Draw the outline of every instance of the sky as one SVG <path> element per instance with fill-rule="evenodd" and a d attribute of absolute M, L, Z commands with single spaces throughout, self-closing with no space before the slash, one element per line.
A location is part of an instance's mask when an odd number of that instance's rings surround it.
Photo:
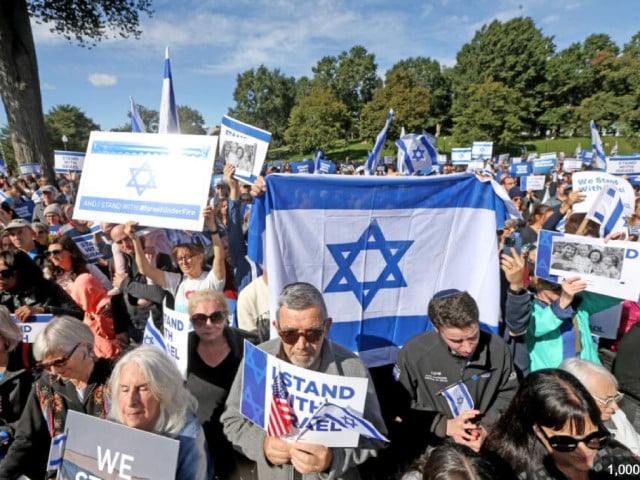
<path fill-rule="evenodd" d="M 165 47 L 169 47 L 176 103 L 194 108 L 201 113 L 207 126 L 219 125 L 222 117 L 235 105 L 233 94 L 238 74 L 264 65 L 270 70 L 278 69 L 282 75 L 313 77 L 312 69 L 323 56 L 336 56 L 356 45 L 362 45 L 375 56 L 380 78 L 398 61 L 412 57 L 428 57 L 448 66 L 454 66 L 457 52 L 484 26 L 496 19 L 502 22 L 521 16 L 530 16 L 543 34 L 552 37 L 557 51 L 584 40 L 592 33 L 606 33 L 622 48 L 640 28 L 640 11 L 635 0 L 434 0 L 430 1 L 348 0 L 153 0 L 154 15 L 141 17 L 142 36 L 137 40 L 116 38 L 103 41 L 89 50 L 48 31 L 47 25 L 32 24 L 37 53 L 44 113 L 58 105 L 68 104 L 78 107 L 104 131 L 127 124 L 130 95 L 139 104 L 158 111 L 160 105 Z M 0 109 L 0 125 L 6 125 L 5 109 Z"/>

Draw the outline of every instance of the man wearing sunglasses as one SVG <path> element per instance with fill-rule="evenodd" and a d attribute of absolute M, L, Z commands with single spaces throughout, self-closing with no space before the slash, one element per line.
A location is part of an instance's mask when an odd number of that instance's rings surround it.
<path fill-rule="evenodd" d="M 518 387 L 518 383 L 510 352 L 502 338 L 480 329 L 479 312 L 476 302 L 469 293 L 453 289 L 438 291 L 429 303 L 428 314 L 435 329 L 416 336 L 406 342 L 399 354 L 394 370 L 394 378 L 404 388 L 399 388 L 398 396 L 404 397 L 404 409 L 401 413 L 402 423 L 408 430 L 402 438 L 417 438 L 427 443 L 441 441 L 447 437 L 478 451 L 487 433 L 487 428 L 496 420 L 506 408 Z M 407 447 L 407 452 L 417 447 L 415 442 Z"/>
<path fill-rule="evenodd" d="M 328 374 L 369 378 L 364 414 L 364 418 L 372 422 L 379 431 L 386 432 L 374 386 L 365 367 L 356 355 L 339 345 L 327 339 L 332 320 L 328 315 L 322 294 L 312 285 L 300 282 L 291 284 L 284 288 L 278 300 L 278 308 L 274 325 L 279 337 L 259 345 L 263 350 L 297 366 Z M 257 463 L 257 478 L 269 480 L 300 478 L 304 475 L 311 475 L 307 478 L 360 479 L 357 466 L 376 454 L 382 444 L 361 437 L 358 448 L 331 448 L 308 442 L 289 442 L 279 437 L 267 436 L 265 431 L 244 417 L 239 410 L 243 368 L 241 364 L 227 400 L 226 409 L 221 419 L 227 438 L 246 456 Z"/>

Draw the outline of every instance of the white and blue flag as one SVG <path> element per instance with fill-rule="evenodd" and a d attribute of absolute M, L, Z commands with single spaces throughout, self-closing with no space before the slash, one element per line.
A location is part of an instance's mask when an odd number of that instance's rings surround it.
<path fill-rule="evenodd" d="M 405 161 L 404 154 L 403 150 L 399 147 L 398 146 L 397 159 L 397 164 L 396 171 L 400 173 L 404 173 L 404 163 Z M 402 139 L 406 134 L 406 132 L 404 126 L 401 128 L 400 139 Z"/>
<path fill-rule="evenodd" d="M 410 174 L 425 169 L 429 170 L 432 165 L 437 163 L 438 157 L 438 153 L 435 147 L 435 138 L 424 131 L 423 134 L 410 134 L 402 136 L 396 143 L 399 149 L 403 154 L 405 169 Z"/>
<path fill-rule="evenodd" d="M 378 135 L 372 151 L 370 153 L 367 161 L 366 168 L 370 175 L 374 173 L 374 172 L 388 132 L 393 116 L 393 109 L 390 109 L 387 115 L 384 127 L 382 129 Z"/>
<path fill-rule="evenodd" d="M 469 410 L 473 410 L 474 406 L 473 400 L 466 386 L 463 382 L 458 382 L 442 391 L 442 394 L 446 400 L 451 410 L 453 416 L 456 417 Z"/>
<path fill-rule="evenodd" d="M 604 186 L 600 191 L 587 214 L 587 218 L 601 225 L 601 236 L 605 237 L 614 231 L 614 229 L 622 217 L 624 212 L 624 206 L 620 195 L 615 187 Z"/>
<path fill-rule="evenodd" d="M 152 345 L 157 347 L 166 352 L 167 352 L 167 348 L 165 339 L 162 332 L 156 327 L 150 314 L 147 320 L 144 332 L 143 339 L 143 345 Z"/>
<path fill-rule="evenodd" d="M 140 114 L 134 99 L 130 96 L 129 98 L 130 100 L 131 130 L 134 133 L 146 133 L 146 126 Z"/>
<path fill-rule="evenodd" d="M 606 170 L 606 158 L 602 141 L 599 133 L 596 126 L 595 122 L 591 119 L 590 125 L 592 141 L 592 146 L 593 156 L 592 165 L 594 169 L 601 170 Z"/>
<path fill-rule="evenodd" d="M 159 118 L 158 133 L 180 133 L 179 120 L 175 101 L 169 55 L 169 49 L 167 46 L 165 50 L 164 73 L 161 102 L 159 114 Z"/>
<path fill-rule="evenodd" d="M 325 402 L 314 412 L 313 416 L 309 421 L 309 425 L 311 426 L 322 420 L 328 420 L 338 425 L 345 430 L 350 430 L 368 438 L 389 442 L 387 438 L 378 431 L 372 423 L 365 419 L 357 412 L 351 408 L 337 405 L 329 402 Z"/>
<path fill-rule="evenodd" d="M 442 289 L 455 288 L 468 291 L 478 302 L 482 326 L 496 333 L 500 316 L 499 299 L 499 264 L 496 231 L 509 216 L 506 205 L 510 202 L 499 197 L 491 182 L 480 182 L 472 173 L 430 177 L 385 177 L 293 175 L 274 174 L 266 177 L 267 192 L 254 203 L 249 231 L 249 255 L 256 263 L 265 265 L 269 275 L 271 313 L 275 315 L 278 295 L 287 284 L 301 280 L 315 285 L 323 294 L 333 321 L 329 337 L 357 353 L 369 367 L 394 363 L 399 348 L 411 337 L 432 328 L 426 313 L 428 303 L 434 293 Z"/>
<path fill-rule="evenodd" d="M 610 151 L 610 156 L 616 156 L 618 153 L 618 143 L 617 140 L 615 144 L 612 148 L 611 153 Z"/>

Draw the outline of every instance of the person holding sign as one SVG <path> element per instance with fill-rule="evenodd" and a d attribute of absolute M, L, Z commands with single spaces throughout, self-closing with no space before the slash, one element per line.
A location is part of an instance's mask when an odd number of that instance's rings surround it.
<path fill-rule="evenodd" d="M 487 428 L 495 422 L 506 408 L 518 386 L 517 376 L 508 347 L 500 337 L 480 329 L 478 306 L 469 293 L 453 289 L 436 292 L 428 307 L 429 318 L 436 329 L 410 338 L 400 351 L 394 370 L 394 377 L 403 388 L 408 408 L 400 416 L 412 439 L 418 438 L 437 443 L 448 437 L 478 452 L 487 434 Z"/>
<path fill-rule="evenodd" d="M 112 403 L 109 415 L 111 419 L 130 427 L 173 438 L 179 441 L 178 465 L 175 480 L 206 480 L 213 479 L 213 465 L 208 454 L 204 433 L 196 415 L 197 401 L 183 384 L 182 376 L 172 358 L 155 346 L 141 346 L 125 354 L 115 366 L 109 383 Z"/>
<path fill-rule="evenodd" d="M 49 448 L 52 439 L 56 436 L 64 433 L 67 410 L 74 410 L 105 419 L 108 412 L 108 396 L 107 381 L 112 369 L 112 362 L 106 359 L 95 359 L 93 352 L 94 335 L 89 327 L 76 319 L 66 316 L 59 316 L 53 318 L 36 338 L 33 349 L 39 367 L 45 371 L 33 385 L 24 410 L 16 426 L 15 439 L 4 459 L 0 464 L 0 478 L 18 478 L 21 474 L 33 479 L 45 478 Z"/>
<path fill-rule="evenodd" d="M 188 298 L 193 292 L 208 288 L 219 291 L 223 290 L 226 277 L 225 254 L 223 246 L 214 217 L 213 208 L 207 205 L 203 210 L 205 225 L 209 230 L 212 241 L 214 257 L 211 270 L 206 272 L 203 267 L 205 255 L 203 247 L 198 244 L 178 244 L 173 248 L 172 257 L 179 266 L 181 273 L 167 272 L 151 265 L 144 253 L 144 249 L 140 240 L 135 232 L 136 222 L 126 222 L 124 229 L 125 233 L 132 241 L 135 253 L 136 263 L 141 273 L 166 290 L 173 294 L 175 299 L 175 311 L 186 312 L 188 308 Z"/>
<path fill-rule="evenodd" d="M 285 361 L 306 369 L 336 375 L 369 378 L 363 417 L 373 423 L 382 434 L 386 432 L 374 386 L 365 367 L 356 355 L 327 338 L 333 320 L 328 315 L 322 294 L 313 286 L 307 283 L 298 282 L 286 286 L 280 295 L 274 325 L 279 337 L 259 345 L 262 350 Z M 375 456 L 382 443 L 361 437 L 357 448 L 331 448 L 316 443 L 286 440 L 277 436 L 267 436 L 267 432 L 240 414 L 240 407 L 243 369 L 242 364 L 233 383 L 221 421 L 228 439 L 246 456 L 257 463 L 258 479 L 263 480 L 285 480 L 301 475 L 307 478 L 359 479 L 358 465 Z"/>

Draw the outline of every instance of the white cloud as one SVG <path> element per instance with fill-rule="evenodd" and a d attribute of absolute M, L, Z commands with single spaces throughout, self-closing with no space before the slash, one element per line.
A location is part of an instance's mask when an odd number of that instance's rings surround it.
<path fill-rule="evenodd" d="M 89 75 L 88 79 L 91 84 L 96 87 L 108 87 L 116 85 L 118 81 L 117 76 L 108 74 L 100 73 L 94 73 Z"/>

